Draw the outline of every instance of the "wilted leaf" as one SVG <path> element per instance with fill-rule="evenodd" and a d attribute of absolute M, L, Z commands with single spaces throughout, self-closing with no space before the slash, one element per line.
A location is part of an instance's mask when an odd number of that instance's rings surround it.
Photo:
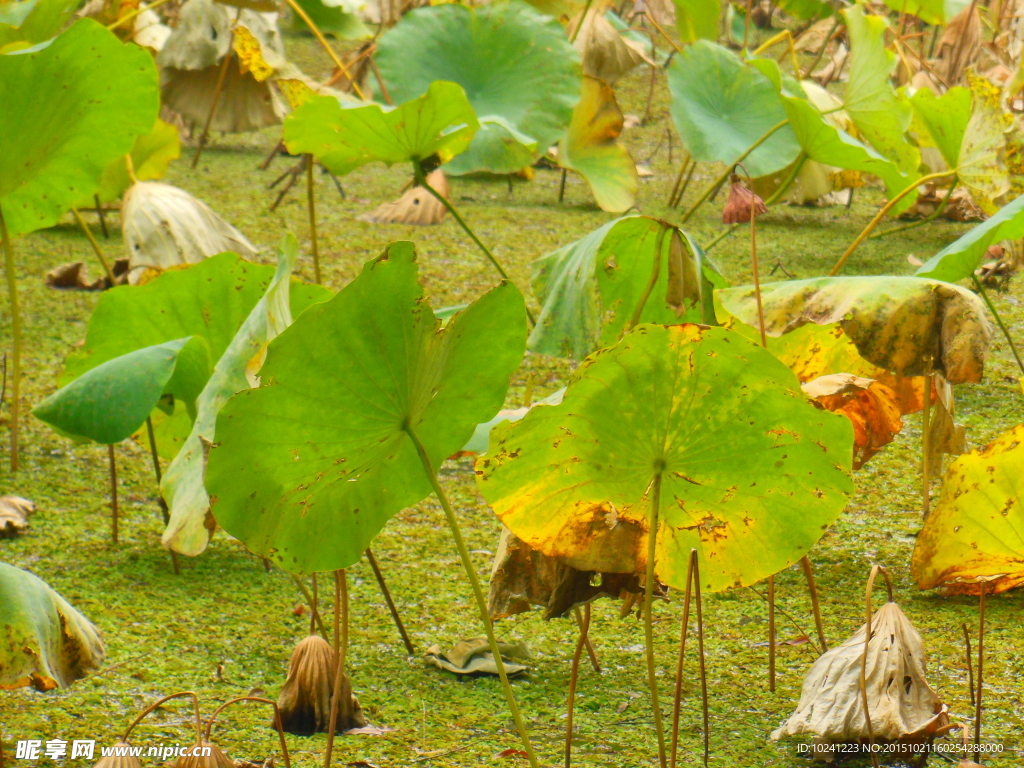
<path fill-rule="evenodd" d="M 574 46 L 581 55 L 584 74 L 611 84 L 640 64 L 646 62 L 653 65 L 643 44 L 623 36 L 607 17 L 609 3 L 605 0 L 600 0 L 591 5 L 585 16 L 579 15 L 571 22 L 566 30 L 571 41 L 575 35 Z"/>
<path fill-rule="evenodd" d="M 889 602 L 873 614 L 864 677 L 871 723 L 869 728 L 864 708 L 864 696 L 860 683 L 866 631 L 866 625 L 841 645 L 828 651 L 818 658 L 804 680 L 797 710 L 784 725 L 771 734 L 773 739 L 811 733 L 824 742 L 854 742 L 874 738 L 880 740 L 926 740 L 948 724 L 948 709 L 929 686 L 926 679 L 925 654 L 922 638 L 895 602 Z"/>
<path fill-rule="evenodd" d="M 928 448 L 930 465 L 933 477 L 941 471 L 943 454 L 958 456 L 968 451 L 965 427 L 955 422 L 955 400 L 952 386 L 937 373 L 933 378 L 934 393 L 929 416 Z"/>
<path fill-rule="evenodd" d="M 982 379 L 991 331 L 981 300 L 971 292 L 951 284 L 914 277 L 870 276 L 866 277 L 829 277 L 771 283 L 762 288 L 766 331 L 769 336 L 779 337 L 808 323 L 821 325 L 838 323 L 867 362 L 902 376 L 917 376 L 940 372 L 952 383 L 978 382 Z M 718 298 L 725 309 L 748 325 L 756 326 L 758 322 L 755 295 L 752 286 L 719 291 Z"/>
<path fill-rule="evenodd" d="M 896 64 L 896 55 L 886 49 L 885 35 L 890 30 L 887 21 L 880 16 L 867 16 L 859 5 L 842 10 L 850 35 L 852 55 L 844 103 L 846 111 L 864 138 L 884 156 L 894 161 L 900 171 L 907 174 L 916 173 L 920 162 L 920 153 L 904 136 L 910 126 L 912 111 L 908 100 L 893 89 L 889 78 Z"/>
<path fill-rule="evenodd" d="M 839 373 L 822 376 L 801 385 L 803 391 L 821 405 L 826 410 L 846 416 L 854 428 L 854 449 L 853 468 L 858 469 L 879 450 L 890 442 L 902 428 L 901 410 L 898 396 L 892 389 L 877 381 L 845 373 Z"/>
<path fill-rule="evenodd" d="M 291 276 L 298 257 L 298 244 L 293 235 L 286 235 L 279 246 L 277 268 L 269 287 L 241 325 L 217 362 L 196 401 L 196 414 L 191 432 L 163 476 L 160 487 L 169 508 L 170 520 L 162 538 L 164 546 L 186 555 L 198 555 L 204 550 L 212 533 L 209 511 L 210 501 L 203 482 L 209 445 L 214 439 L 218 411 L 232 395 L 255 385 L 255 374 L 259 369 L 268 343 L 285 329 L 293 320 L 289 301 Z"/>
<path fill-rule="evenodd" d="M 758 69 L 744 62 L 732 51 L 707 40 L 698 40 L 676 55 L 669 70 L 669 83 L 672 95 L 671 114 L 684 146 L 695 160 L 702 162 L 720 162 L 729 166 L 773 128 L 788 118 L 774 83 Z M 764 176 L 785 168 L 795 159 L 800 150 L 791 128 L 786 124 L 742 161 L 752 177 Z"/>
<path fill-rule="evenodd" d="M 440 223 L 447 213 L 446 207 L 424 188 L 414 184 L 396 200 L 379 206 L 371 212 L 360 217 L 364 221 L 383 224 L 396 223 L 426 226 Z M 426 181 L 433 189 L 446 198 L 449 197 L 448 183 L 441 169 L 437 169 L 426 177 Z"/>
<path fill-rule="evenodd" d="M 852 429 L 846 419 L 814 408 L 801 393 L 794 375 L 765 349 L 724 329 L 687 324 L 667 326 L 641 325 L 616 345 L 590 356 L 574 374 L 561 405 L 535 409 L 520 421 L 494 428 L 489 453 L 476 461 L 478 488 L 504 524 L 530 546 L 577 569 L 613 573 L 642 573 L 646 564 L 648 515 L 653 483 L 660 477 L 661 498 L 655 572 L 660 581 L 677 588 L 684 585 L 691 547 L 700 552 L 703 587 L 715 591 L 756 582 L 800 559 L 841 511 L 852 488 L 848 475 L 852 450 Z"/>
<path fill-rule="evenodd" d="M 442 651 L 438 645 L 431 646 L 426 652 L 426 657 L 439 668 L 460 675 L 480 673 L 498 676 L 498 671 L 487 637 L 478 637 L 460 641 L 448 651 Z M 499 642 L 498 647 L 504 663 L 505 672 L 511 676 L 525 671 L 529 666 L 523 662 L 530 658 L 529 652 L 524 644 Z"/>
<path fill-rule="evenodd" d="M 961 456 L 952 463 L 946 473 L 940 498 L 928 516 L 916 543 L 912 561 L 912 573 L 921 589 L 942 587 L 949 593 L 978 594 L 983 581 L 989 593 L 1002 592 L 1024 583 L 1024 514 L 1019 503 L 1024 490 L 1024 426 L 1016 426 L 1001 435 L 991 443 Z"/>
<path fill-rule="evenodd" d="M 980 10 L 975 2 L 971 2 L 966 8 L 950 19 L 939 42 L 935 67 L 936 75 L 942 77 L 947 84 L 954 85 L 959 83 L 966 69 L 974 64 L 980 51 L 982 39 L 982 26 Z"/>
<path fill-rule="evenodd" d="M 31 52 L 0 55 L 0 136 L 4 136 L 0 162 L 0 208 L 12 237 L 55 224 L 70 207 L 96 193 L 106 164 L 129 151 L 136 136 L 149 132 L 156 120 L 159 104 L 156 70 L 149 53 L 132 44 L 125 45 L 91 19 L 81 19 L 56 39 Z"/>
<path fill-rule="evenodd" d="M 35 512 L 35 504 L 29 500 L 15 496 L 0 496 L 0 539 L 13 538 L 19 533 L 29 527 L 27 520 L 28 516 Z"/>
<path fill-rule="evenodd" d="M 232 47 L 238 59 L 240 69 L 243 73 L 247 72 L 252 74 L 253 78 L 259 82 L 263 82 L 273 75 L 275 71 L 275 66 L 268 62 L 269 55 L 264 53 L 259 39 L 244 25 L 239 23 L 233 27 Z"/>
<path fill-rule="evenodd" d="M 532 273 L 533 290 L 542 304 L 538 321 L 530 335 L 528 346 L 533 352 L 581 359 L 596 349 L 614 343 L 631 321 L 654 276 L 656 280 L 642 309 L 638 322 L 674 323 L 684 319 L 695 321 L 713 320 L 711 275 L 720 285 L 723 281 L 705 261 L 703 252 L 683 233 L 667 223 L 650 217 L 628 216 L 609 222 L 578 241 L 535 260 Z"/>
<path fill-rule="evenodd" d="M 226 251 L 236 252 L 244 256 L 252 256 L 258 251 L 236 228 L 226 222 L 202 202 L 177 187 L 157 182 L 140 182 L 132 185 L 124 195 L 121 211 L 122 233 L 130 261 L 129 281 L 135 285 L 147 268 L 161 271 L 184 264 L 193 264 Z"/>
<path fill-rule="evenodd" d="M 209 348 L 204 338 L 187 337 L 140 349 L 105 362 L 91 369 L 48 397 L 33 409 L 32 413 L 62 434 L 79 439 L 83 438 L 103 444 L 116 444 L 126 439 L 141 427 L 164 394 L 175 394 L 193 413 L 195 400 L 210 374 Z"/>
<path fill-rule="evenodd" d="M 575 109 L 568 129 L 559 143 L 558 162 L 560 166 L 581 173 L 587 181 L 600 208 L 611 213 L 622 213 L 634 206 L 638 185 L 637 171 L 628 148 L 617 140 L 622 131 L 623 117 L 611 88 L 596 78 L 585 76 L 583 82 L 583 94 Z"/>
<path fill-rule="evenodd" d="M 0 689 L 12 689 L 30 685 L 40 691 L 68 686 L 97 668 L 104 657 L 105 651 L 99 631 L 82 615 L 44 582 L 33 574 L 0 562 Z"/>
<path fill-rule="evenodd" d="M 381 37 L 374 59 L 394 102 L 407 102 L 427 90 L 432 82 L 442 80 L 460 84 L 481 124 L 468 149 L 446 165 L 445 172 L 455 175 L 478 171 L 513 173 L 532 163 L 537 153 L 543 153 L 557 141 L 567 127 L 581 91 L 580 56 L 570 44 L 562 27 L 554 20 L 541 15 L 521 2 L 483 4 L 475 8 L 454 3 L 413 9 Z M 523 136 L 535 147 L 524 146 Z"/>
<path fill-rule="evenodd" d="M 432 490 L 405 425 L 415 429 L 434 467 L 464 445 L 477 424 L 496 414 L 504 399 L 510 375 L 522 359 L 526 320 L 522 295 L 511 284 L 502 283 L 450 320 L 443 330 L 422 296 L 412 244 L 398 242 L 364 266 L 362 273 L 330 301 L 306 314 L 270 345 L 261 375 L 263 386 L 237 395 L 221 411 L 217 424 L 218 447 L 211 453 L 207 479 L 217 521 L 251 550 L 293 572 L 333 570 L 354 564 L 391 516 L 426 497 Z"/>
<path fill-rule="evenodd" d="M 957 167 L 957 174 L 961 181 L 971 192 L 976 203 L 988 215 L 994 214 L 1012 185 L 1006 163 L 1008 150 L 1006 134 L 1016 130 L 1013 116 L 1003 112 L 1000 88 L 980 76 L 968 75 L 972 100 L 972 109 L 963 140 Z"/>
<path fill-rule="evenodd" d="M 382 162 L 388 165 L 400 162 L 420 162 L 436 155 L 443 162 L 465 150 L 479 126 L 462 87 L 450 82 L 433 82 L 424 94 L 387 111 L 377 104 L 345 109 L 332 97 L 318 96 L 303 103 L 285 121 L 284 138 L 289 151 L 295 154 L 311 153 L 335 174 L 344 175 L 369 162 Z"/>

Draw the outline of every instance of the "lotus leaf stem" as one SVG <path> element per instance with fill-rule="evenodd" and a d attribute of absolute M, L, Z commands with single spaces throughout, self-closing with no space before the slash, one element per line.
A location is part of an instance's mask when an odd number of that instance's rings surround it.
<path fill-rule="evenodd" d="M 208 136 L 211 124 L 217 108 L 227 74 L 229 64 L 233 56 L 233 47 L 234 33 L 233 28 L 229 35 L 228 48 L 223 58 L 214 91 L 212 97 L 209 111 L 201 134 L 198 140 L 196 150 L 191 163 L 191 168 L 196 169 Z M 235 22 L 237 22 L 241 11 L 240 6 L 235 16 Z"/>
<path fill-rule="evenodd" d="M 310 634 L 313 634 L 313 626 L 318 627 L 321 634 L 328 641 L 328 634 L 317 608 L 315 599 L 311 595 L 308 589 L 298 576 L 294 574 L 290 574 L 291 578 L 305 598 L 311 609 L 311 622 L 313 623 Z"/>
<path fill-rule="evenodd" d="M 312 254 L 314 263 L 314 273 L 315 283 L 322 284 L 320 266 L 317 232 L 315 199 L 314 192 L 314 160 L 311 154 L 304 155 L 306 167 L 307 202 Z"/>
<path fill-rule="evenodd" d="M 819 654 L 828 651 L 828 645 L 824 631 L 820 607 L 819 596 L 817 588 L 812 563 L 806 555 L 801 558 L 801 564 L 807 583 L 811 601 L 813 615 L 820 648 Z"/>
<path fill-rule="evenodd" d="M 377 560 L 371 549 L 367 548 L 365 554 L 387 605 L 389 611 L 409 656 L 415 656 L 415 649 L 400 616 Z"/>
<path fill-rule="evenodd" d="M 979 584 L 980 589 L 979 596 L 979 625 L 977 671 L 977 686 L 975 700 L 975 718 L 974 731 L 975 745 L 979 746 L 981 741 L 983 703 L 983 672 L 984 650 L 985 620 L 986 599 L 987 583 L 983 581 Z"/>
<path fill-rule="evenodd" d="M 645 585 L 644 620 L 646 660 L 654 722 L 658 745 L 659 763 L 662 768 L 667 768 L 667 758 L 656 675 L 653 641 L 653 604 L 655 580 L 655 564 L 662 477 L 662 472 L 660 468 L 655 474 L 651 487 L 650 502 L 648 506 L 648 540 Z"/>
<path fill-rule="evenodd" d="M 102 206 L 98 194 L 94 194 L 94 201 L 102 234 L 105 240 L 109 240 L 109 233 L 106 224 Z"/>
<path fill-rule="evenodd" d="M 683 217 L 682 223 L 686 222 L 701 205 L 711 196 L 713 192 L 726 182 L 734 167 L 740 163 L 778 131 L 789 124 L 789 120 L 785 119 L 771 128 L 740 155 L 726 170 L 723 174 L 710 185 L 696 202 Z"/>
<path fill-rule="evenodd" d="M 931 375 L 926 375 L 925 380 L 925 394 L 922 412 L 922 493 L 923 515 L 926 520 L 930 512 L 930 476 L 931 472 L 930 461 L 930 407 L 932 396 L 932 388 L 933 380 Z"/>
<path fill-rule="evenodd" d="M 699 561 L 697 549 L 692 549 L 691 556 L 694 593 L 698 630 L 698 662 L 701 685 L 703 725 L 703 761 L 705 768 L 707 768 L 709 761 L 710 725 L 706 670 L 704 639 L 704 630 L 700 581 Z"/>
<path fill-rule="evenodd" d="M 995 307 L 983 285 L 977 276 L 972 271 L 972 278 L 976 288 L 992 313 L 998 325 L 1007 341 L 1011 351 L 1023 375 L 1024 373 L 1024 363 L 1001 316 Z"/>
<path fill-rule="evenodd" d="M 335 583 L 334 627 L 335 675 L 332 692 L 329 725 L 324 766 L 327 768 L 331 765 L 344 672 L 348 630 L 348 599 L 347 580 L 345 568 L 334 571 Z"/>
<path fill-rule="evenodd" d="M 579 23 L 574 30 L 569 40 L 570 44 L 574 44 L 585 21 L 587 14 L 591 7 L 593 0 L 587 0 L 579 17 L 580 19 Z"/>
<path fill-rule="evenodd" d="M 531 768 L 539 768 L 538 760 L 514 696 L 497 642 L 484 595 L 468 549 L 465 543 L 454 511 L 438 480 L 425 448 L 411 426 L 406 424 L 404 430 L 414 445 L 426 476 L 443 509 L 457 549 L 469 580 L 497 670 L 500 678 L 510 711 L 526 752 Z"/>
<path fill-rule="evenodd" d="M 946 171 L 926 175 L 913 182 L 903 190 L 891 198 L 880 210 L 842 255 L 829 273 L 829 276 L 835 276 L 842 268 L 852 254 L 896 204 L 908 194 L 915 190 L 924 183 L 946 177 L 956 173 L 955 171 Z"/>
<path fill-rule="evenodd" d="M 828 47 L 828 44 L 840 24 L 840 16 L 836 12 L 834 22 L 829 32 L 822 43 L 821 47 L 815 60 L 802 75 L 797 74 L 797 77 L 802 80 L 809 78 L 820 63 Z"/>
<path fill-rule="evenodd" d="M 629 323 L 624 327 L 622 335 L 632 330 L 639 323 L 642 313 L 659 277 L 661 265 L 664 240 L 666 234 L 671 228 L 664 225 L 660 227 L 656 242 L 651 275 L 647 284 L 637 303 Z"/>
<path fill-rule="evenodd" d="M 480 249 L 495 268 L 503 279 L 511 283 L 513 282 L 505 270 L 490 251 L 477 236 L 464 220 L 447 198 L 436 191 L 428 182 L 423 171 L 418 162 L 413 162 L 414 173 L 417 184 L 425 189 L 436 199 L 440 202 Z M 526 312 L 532 326 L 536 326 L 536 320 L 527 307 Z"/>
<path fill-rule="evenodd" d="M 947 194 L 933 212 L 926 217 L 910 223 L 890 229 L 872 234 L 868 239 L 878 239 L 893 234 L 905 231 L 930 223 L 940 216 L 945 209 L 960 181 L 959 176 L 957 176 L 954 181 Z"/>
<path fill-rule="evenodd" d="M 77 222 L 91 245 L 94 252 L 101 264 L 112 288 L 115 283 L 115 279 L 110 266 L 106 259 L 98 242 L 91 231 L 87 223 L 76 208 L 72 207 L 71 210 Z"/>
<path fill-rule="evenodd" d="M 309 15 L 296 0 L 284 0 L 291 8 L 305 23 L 337 67 L 348 80 L 358 98 L 365 100 L 366 98 L 361 88 L 349 72 L 347 68 L 331 47 L 323 33 Z"/>
<path fill-rule="evenodd" d="M 587 640 L 591 618 L 591 604 L 587 603 L 584 610 L 584 616 L 579 626 L 579 634 L 572 661 L 567 706 L 567 717 L 565 751 L 565 759 L 564 764 L 565 768 L 571 768 L 572 741 L 573 727 L 574 703 L 577 684 L 580 660 Z"/>
<path fill-rule="evenodd" d="M 0 237 L 3 247 L 6 279 L 11 309 L 12 335 L 13 341 L 11 378 L 12 382 L 11 414 L 10 421 L 10 465 L 12 473 L 17 473 L 19 466 L 19 426 L 21 367 L 21 319 L 14 260 L 14 254 L 10 236 L 1 209 L 0 211 Z"/>
<path fill-rule="evenodd" d="M 291 764 L 284 733 L 283 724 L 279 708 L 276 702 L 265 698 L 250 696 L 242 696 L 230 700 L 221 705 L 213 712 L 208 720 L 205 735 L 205 741 L 210 743 L 213 724 L 220 713 L 229 706 L 242 701 L 254 701 L 271 705 L 274 711 L 274 725 L 279 737 L 285 768 L 290 768 Z"/>
<path fill-rule="evenodd" d="M 593 671 L 598 674 L 602 674 L 602 669 L 588 632 L 584 639 L 584 643 Z M 574 610 L 574 616 L 577 626 L 582 626 L 583 618 L 578 606 Z"/>
<path fill-rule="evenodd" d="M 116 462 L 114 444 L 108 444 L 108 456 L 110 480 L 111 500 L 111 525 L 112 540 L 115 545 L 119 543 L 118 530 L 118 515 L 117 480 Z"/>
<path fill-rule="evenodd" d="M 677 660 L 673 705 L 672 726 L 670 744 L 670 768 L 676 768 L 678 747 L 678 733 L 681 709 L 682 693 L 682 678 L 692 593 L 692 578 L 694 563 L 692 555 L 695 550 L 691 550 L 691 558 L 689 559 L 683 603 L 683 611 L 681 623 L 679 649 Z"/>
<path fill-rule="evenodd" d="M 974 673 L 970 634 L 967 623 L 963 623 L 962 628 L 965 644 L 965 659 L 968 676 L 969 690 L 969 697 L 972 707 L 976 705 L 976 698 L 974 678 Z"/>
<path fill-rule="evenodd" d="M 197 742 L 201 742 L 202 736 L 202 724 L 199 707 L 199 702 L 197 694 L 192 691 L 181 691 L 162 697 L 142 711 L 128 727 L 125 731 L 122 737 L 122 742 L 127 742 L 132 731 L 145 716 L 167 701 L 177 698 L 186 697 L 191 697 L 193 704 L 193 716 L 196 733 Z"/>

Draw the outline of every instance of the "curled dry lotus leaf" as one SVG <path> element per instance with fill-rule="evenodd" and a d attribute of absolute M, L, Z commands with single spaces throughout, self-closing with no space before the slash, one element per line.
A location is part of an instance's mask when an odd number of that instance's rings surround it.
<path fill-rule="evenodd" d="M 896 603 L 888 602 L 872 616 L 871 637 L 868 642 L 865 678 L 871 727 L 869 731 L 860 681 L 866 631 L 866 625 L 843 643 L 820 656 L 805 677 L 797 709 L 784 725 L 771 734 L 773 739 L 804 734 L 813 734 L 826 742 L 852 742 L 868 739 L 871 734 L 878 740 L 925 740 L 935 735 L 948 724 L 947 708 L 927 683 L 924 646 L 921 637 Z"/>
<path fill-rule="evenodd" d="M 823 325 L 837 323 L 856 346 L 860 355 L 870 363 L 902 376 L 917 376 L 940 372 L 952 383 L 978 382 L 982 379 L 991 333 L 991 327 L 980 299 L 973 293 L 956 285 L 913 277 L 870 276 L 866 277 L 828 277 L 772 283 L 762 288 L 766 333 L 773 337 L 782 336 L 808 323 Z M 718 291 L 717 297 L 727 311 L 749 326 L 758 324 L 755 294 L 751 286 Z"/>
<path fill-rule="evenodd" d="M 943 453 L 957 456 L 966 452 L 968 448 L 965 426 L 955 423 L 955 400 L 952 386 L 941 375 L 937 374 L 933 376 L 932 406 L 929 415 L 929 435 L 928 439 L 929 463 L 933 476 L 941 470 Z"/>
<path fill-rule="evenodd" d="M 114 754 L 105 756 L 98 760 L 92 768 L 142 768 L 141 760 L 134 755 L 128 754 L 123 754 L 119 755 Z M 132 746 L 128 742 L 122 741 L 118 741 L 113 746 L 113 750 L 120 748 L 129 748 Z"/>
<path fill-rule="evenodd" d="M 360 217 L 365 222 L 386 224 L 395 223 L 427 226 L 440 223 L 447 213 L 447 208 L 424 188 L 414 184 L 396 200 L 379 206 L 371 212 Z M 446 198 L 450 197 L 448 185 L 442 169 L 437 169 L 426 177 L 426 181 L 433 189 Z"/>
<path fill-rule="evenodd" d="M 643 44 L 623 36 L 607 18 L 609 0 L 600 0 L 592 4 L 586 14 L 577 15 L 568 26 L 567 34 L 582 58 L 584 74 L 611 84 L 643 62 L 653 65 Z"/>
<path fill-rule="evenodd" d="M 614 91 L 605 83 L 589 75 L 584 77 L 582 95 L 575 108 L 568 128 L 558 145 L 558 162 L 561 167 L 579 172 L 587 181 L 600 208 L 611 213 L 622 213 L 633 207 L 638 189 L 637 170 L 628 149 L 617 140 L 623 129 L 623 116 L 615 99 Z"/>
<path fill-rule="evenodd" d="M 477 424 L 491 418 L 503 404 L 510 376 L 522 360 L 527 319 L 523 297 L 513 285 L 504 281 L 456 315 L 443 328 L 424 298 L 412 243 L 398 241 L 365 265 L 361 273 L 331 300 L 307 312 L 270 344 L 259 387 L 237 395 L 221 410 L 216 424 L 218 447 L 212 450 L 206 479 L 218 523 L 252 550 L 293 572 L 333 570 L 353 565 L 392 516 L 431 494 L 431 486 L 408 430 L 414 430 L 433 467 L 464 446 Z"/>
<path fill-rule="evenodd" d="M 519 0 L 501 3 L 483 4 L 475 8 L 455 3 L 413 9 L 381 37 L 375 57 L 382 78 L 395 103 L 406 102 L 422 94 L 434 80 L 449 81 L 461 85 L 481 125 L 465 152 L 450 161 L 445 171 L 452 175 L 472 172 L 513 173 L 531 164 L 536 155 L 545 153 L 567 128 L 581 91 L 580 55 L 570 44 L 562 27 L 553 19 L 541 15 Z"/>
<path fill-rule="evenodd" d="M 661 481 L 655 573 L 662 582 L 680 589 L 685 583 L 691 548 L 699 550 L 703 588 L 715 591 L 754 583 L 800 559 L 841 512 L 851 491 L 852 430 L 847 419 L 812 407 L 791 372 L 769 352 L 739 335 L 720 328 L 683 324 L 638 326 L 614 346 L 591 355 L 575 372 L 560 405 L 534 409 L 519 422 L 498 425 L 492 433 L 489 451 L 475 462 L 479 490 L 505 525 L 529 545 L 580 570 L 614 573 L 643 573 L 646 569 L 648 524 L 655 482 Z"/>
<path fill-rule="evenodd" d="M 130 150 L 135 137 L 151 130 L 160 107 L 156 70 L 150 55 L 135 45 L 123 43 L 91 19 L 80 19 L 61 35 L 31 51 L 0 55 L 0 131 L 4 141 L 0 157 L 0 204 L 7 229 L 13 237 L 53 225 L 75 204 L 97 192 L 104 167 Z"/>
<path fill-rule="evenodd" d="M 839 373 L 822 376 L 802 385 L 803 391 L 825 409 L 846 416 L 854 427 L 854 451 L 853 468 L 858 469 L 879 450 L 890 442 L 902 428 L 901 410 L 898 396 L 895 391 L 880 382 L 846 373 Z"/>
<path fill-rule="evenodd" d="M 99 631 L 81 614 L 43 581 L 31 573 L 0 562 L 0 689 L 12 689 L 30 685 L 41 692 L 60 687 L 66 687 L 97 669 L 106 652 Z"/>
<path fill-rule="evenodd" d="M 435 666 L 458 675 L 479 674 L 499 675 L 498 670 L 487 637 L 477 637 L 460 641 L 447 651 L 442 651 L 439 645 L 434 645 L 427 649 L 426 656 Z M 506 674 L 515 675 L 523 672 L 529 667 L 524 662 L 530 658 L 529 651 L 523 643 L 514 643 L 498 642 L 498 648 L 503 660 Z"/>
<path fill-rule="evenodd" d="M 988 593 L 1002 592 L 1024 583 L 1024 514 L 1020 502 L 1024 489 L 1024 426 L 1015 426 L 989 444 L 961 456 L 952 463 L 946 473 L 940 498 L 929 515 L 916 543 L 912 561 L 912 573 L 921 589 L 941 587 L 950 594 L 978 594 L 984 581 Z"/>
<path fill-rule="evenodd" d="M 608 573 L 597 574 L 591 571 L 580 571 L 531 547 L 507 529 L 503 528 L 491 572 L 488 600 L 488 609 L 492 619 L 499 619 L 528 611 L 537 606 L 544 608 L 543 619 L 564 617 L 573 608 L 602 597 L 617 598 L 643 594 L 644 586 L 636 574 Z"/>
<path fill-rule="evenodd" d="M 329 730 L 331 701 L 336 663 L 336 655 L 331 645 L 318 635 L 310 635 L 300 642 L 290 657 L 287 679 L 277 701 L 285 731 L 293 734 L 308 735 Z M 338 711 L 336 732 L 344 732 L 352 728 L 364 727 L 367 723 L 358 701 L 351 691 L 351 683 L 343 670 L 340 705 Z"/>
<path fill-rule="evenodd" d="M 698 246 L 682 231 L 659 219 L 641 216 L 628 216 L 613 220 L 577 241 L 535 260 L 531 277 L 532 287 L 543 307 L 529 339 L 528 348 L 537 353 L 582 359 L 598 348 L 613 344 L 630 323 L 642 298 L 647 294 L 638 322 L 670 324 L 685 320 L 715 323 L 713 312 L 713 288 L 725 284 Z"/>
<path fill-rule="evenodd" d="M 960 82 L 967 68 L 975 64 L 982 43 L 982 24 L 980 10 L 976 3 L 970 3 L 966 8 L 949 20 L 940 40 L 936 54 L 935 72 L 947 85 L 955 85 Z"/>
<path fill-rule="evenodd" d="M 235 60 L 229 63 L 210 129 L 215 131 L 244 132 L 279 123 L 286 110 L 284 102 L 269 82 L 261 81 L 244 68 L 233 48 L 234 35 L 231 27 L 237 11 L 213 0 L 190 0 L 182 6 L 179 23 L 156 58 L 161 68 L 161 92 L 164 104 L 192 121 L 205 125 L 212 104 L 224 56 L 232 56 Z M 270 62 L 284 61 L 284 48 L 276 24 L 277 14 L 242 9 L 237 18 L 237 23 L 246 30 L 245 35 L 259 44 L 262 58 Z"/>
<path fill-rule="evenodd" d="M 15 537 L 18 533 L 28 528 L 27 517 L 35 511 L 35 504 L 27 499 L 10 495 L 0 496 L 0 539 Z"/>
<path fill-rule="evenodd" d="M 160 271 L 180 265 L 197 263 L 211 256 L 229 251 L 245 256 L 256 255 L 257 249 L 237 229 L 223 220 L 202 202 L 177 187 L 157 182 L 140 181 L 129 188 L 123 199 L 121 216 L 123 237 L 130 260 L 129 282 L 135 284 L 148 267 Z"/>

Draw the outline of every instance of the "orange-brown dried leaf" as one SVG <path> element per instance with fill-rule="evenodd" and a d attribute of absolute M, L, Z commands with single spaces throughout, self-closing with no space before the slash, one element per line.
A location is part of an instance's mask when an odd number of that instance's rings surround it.
<path fill-rule="evenodd" d="M 854 447 L 853 468 L 858 469 L 883 447 L 889 443 L 902 428 L 901 412 L 899 399 L 895 391 L 878 381 L 846 373 L 839 373 L 822 376 L 802 385 L 804 392 L 827 410 L 845 415 L 854 427 Z"/>

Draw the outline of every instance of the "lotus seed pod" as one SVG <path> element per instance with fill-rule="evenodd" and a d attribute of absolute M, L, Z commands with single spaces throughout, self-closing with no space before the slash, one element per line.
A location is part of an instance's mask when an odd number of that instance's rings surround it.
<path fill-rule="evenodd" d="M 759 196 L 744 186 L 738 175 L 732 173 L 730 192 L 723 211 L 722 222 L 728 224 L 745 223 L 751 221 L 751 215 L 758 216 L 767 211 L 765 204 Z"/>

